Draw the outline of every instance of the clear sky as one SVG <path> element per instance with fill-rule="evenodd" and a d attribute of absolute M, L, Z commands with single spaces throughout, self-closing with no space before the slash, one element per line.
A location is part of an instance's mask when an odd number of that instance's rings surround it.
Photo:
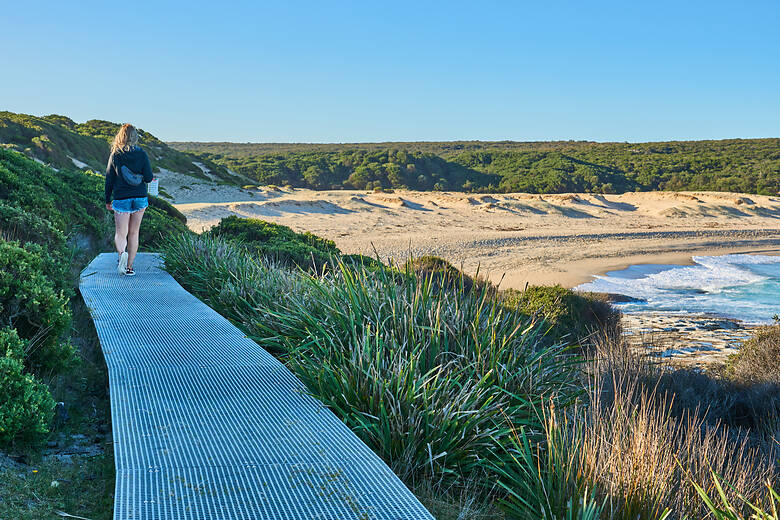
<path fill-rule="evenodd" d="M 94 118 L 133 123 L 165 140 L 281 142 L 331 142 L 481 139 L 632 141 L 780 136 L 780 0 L 762 2 L 674 1 L 617 2 L 339 1 L 220 2 L 22 1 L 3 1 L 0 10 L 0 109 L 39 115 L 59 112 L 79 122 Z"/>

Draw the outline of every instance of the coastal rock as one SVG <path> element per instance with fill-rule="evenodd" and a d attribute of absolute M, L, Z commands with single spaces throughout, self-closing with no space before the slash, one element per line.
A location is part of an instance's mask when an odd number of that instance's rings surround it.
<path fill-rule="evenodd" d="M 727 362 L 729 356 L 735 353 L 744 341 L 751 337 L 756 328 L 738 321 L 706 315 L 680 314 L 679 313 L 647 312 L 624 314 L 622 318 L 623 334 L 626 341 L 636 349 L 649 356 L 667 360 L 675 366 L 703 370 L 722 365 Z"/>
<path fill-rule="evenodd" d="M 632 297 L 627 295 L 616 293 L 593 293 L 599 295 L 606 301 L 613 303 L 645 303 L 646 300 L 639 298 Z"/>

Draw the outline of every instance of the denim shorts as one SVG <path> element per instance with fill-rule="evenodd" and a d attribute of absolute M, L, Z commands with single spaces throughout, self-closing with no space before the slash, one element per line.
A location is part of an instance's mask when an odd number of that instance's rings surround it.
<path fill-rule="evenodd" d="M 148 207 L 148 197 L 139 197 L 137 198 L 131 198 L 127 199 L 113 200 L 112 207 L 116 212 L 123 213 L 134 213 Z"/>

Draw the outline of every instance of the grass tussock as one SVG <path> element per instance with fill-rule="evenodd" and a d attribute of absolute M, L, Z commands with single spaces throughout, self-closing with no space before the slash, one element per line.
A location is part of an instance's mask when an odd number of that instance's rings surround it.
<path fill-rule="evenodd" d="M 630 360 L 636 353 L 608 343 L 597 354 L 594 370 L 587 383 L 589 399 L 582 428 L 583 444 L 577 464 L 607 499 L 607 511 L 612 518 L 659 518 L 668 510 L 673 518 L 703 518 L 707 511 L 691 483 L 696 483 L 706 490 L 713 490 L 712 471 L 720 476 L 743 494 L 757 500 L 767 479 L 777 479 L 777 474 L 772 461 L 742 430 L 723 427 L 719 420 L 708 417 L 704 402 L 694 408 L 673 406 L 678 394 L 664 387 L 664 374 L 641 359 Z M 615 366 L 616 356 L 624 356 L 623 365 L 634 365 L 628 370 Z M 732 490 L 728 496 L 736 500 L 737 494 Z"/>

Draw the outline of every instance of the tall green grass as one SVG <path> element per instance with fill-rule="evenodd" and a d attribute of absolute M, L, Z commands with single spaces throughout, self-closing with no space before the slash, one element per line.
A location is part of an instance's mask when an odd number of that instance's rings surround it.
<path fill-rule="evenodd" d="M 767 480 L 766 487 L 768 509 L 750 502 L 744 495 L 737 493 L 737 499 L 742 503 L 738 507 L 727 497 L 727 491 L 734 491 L 734 487 L 729 484 L 723 485 L 717 474 L 713 471 L 712 476 L 718 496 L 711 497 L 709 492 L 695 483 L 694 486 L 715 520 L 780 520 L 780 494 L 774 490 L 771 483 Z M 740 509 L 746 508 L 750 511 L 746 514 L 740 513 Z"/>

